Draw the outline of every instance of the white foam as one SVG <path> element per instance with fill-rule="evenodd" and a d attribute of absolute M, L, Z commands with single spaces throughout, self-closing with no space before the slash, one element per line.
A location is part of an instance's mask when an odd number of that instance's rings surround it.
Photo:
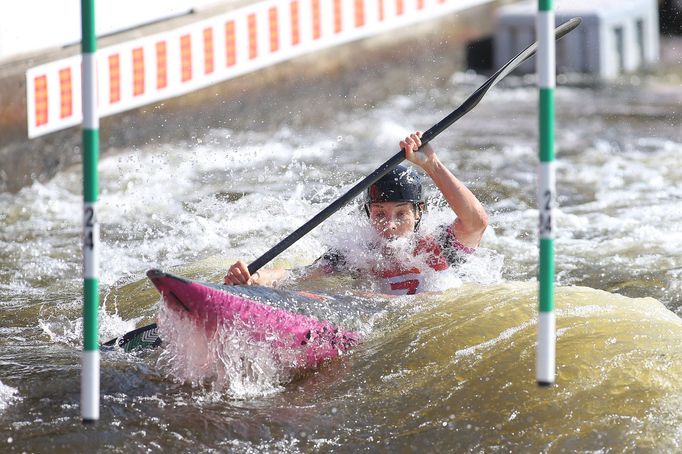
<path fill-rule="evenodd" d="M 60 314 L 44 318 L 38 319 L 38 325 L 43 332 L 49 337 L 51 342 L 65 344 L 80 347 L 82 346 L 83 332 L 83 318 L 81 317 L 71 320 L 65 315 Z M 101 306 L 98 315 L 98 321 L 100 341 L 105 342 L 120 335 L 121 334 L 133 330 L 142 317 L 129 320 L 122 319 L 119 314 L 111 310 L 107 311 L 105 306 Z"/>
<path fill-rule="evenodd" d="M 0 382 L 0 413 L 6 409 L 11 405 L 22 399 L 21 398 L 17 389 L 6 385 Z"/>
<path fill-rule="evenodd" d="M 531 320 L 507 329 L 503 331 L 496 337 L 481 343 L 462 349 L 456 351 L 454 355 L 455 359 L 456 360 L 460 358 L 479 354 L 483 351 L 489 351 L 499 343 L 509 339 L 514 335 L 519 332 L 537 324 L 537 320 Z"/>

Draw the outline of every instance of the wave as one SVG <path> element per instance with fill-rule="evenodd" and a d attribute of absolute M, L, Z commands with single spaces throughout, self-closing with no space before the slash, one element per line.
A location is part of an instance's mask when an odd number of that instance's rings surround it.
<path fill-rule="evenodd" d="M 439 451 L 465 450 L 592 450 L 607 447 L 613 451 L 675 448 L 682 440 L 682 391 L 682 320 L 658 301 L 651 298 L 631 298 L 585 287 L 560 287 L 556 289 L 557 341 L 557 381 L 551 388 L 539 388 L 534 378 L 537 306 L 537 285 L 533 282 L 509 282 L 488 285 L 467 284 L 448 290 L 388 300 L 381 310 L 361 320 L 367 328 L 363 342 L 352 352 L 302 379 L 269 359 L 268 353 L 236 334 L 219 338 L 210 374 L 195 375 L 201 368 L 181 355 L 167 353 L 163 361 L 185 361 L 180 376 L 212 393 L 222 387 L 226 399 L 269 399 L 267 405 L 293 412 L 305 401 L 306 418 L 317 418 L 316 437 L 331 439 L 350 449 L 367 449 L 378 446 L 399 449 L 412 444 Z M 357 324 L 357 308 L 345 314 L 342 306 L 336 316 Z M 203 355 L 200 364 L 205 368 L 208 355 Z M 237 357 L 231 347 L 239 349 Z"/>
<path fill-rule="evenodd" d="M 616 451 L 652 447 L 677 446 L 681 440 L 682 410 L 670 404 L 682 401 L 682 320 L 652 298 L 633 299 L 585 287 L 559 287 L 556 293 L 557 321 L 557 383 L 549 389 L 539 388 L 534 380 L 537 306 L 537 284 L 515 282 L 488 286 L 474 285 L 418 297 L 405 308 L 390 313 L 383 328 L 357 352 L 353 366 L 355 376 L 361 376 L 367 390 L 352 403 L 374 414 L 364 422 L 370 427 L 381 421 L 396 438 L 386 440 L 387 445 L 404 446 L 406 440 L 435 449 L 476 448 L 585 450 L 602 448 L 607 444 Z M 349 391 L 358 379 L 348 381 Z"/>

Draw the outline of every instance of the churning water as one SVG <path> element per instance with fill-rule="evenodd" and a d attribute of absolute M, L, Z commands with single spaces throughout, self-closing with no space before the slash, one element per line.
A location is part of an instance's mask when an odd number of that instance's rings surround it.
<path fill-rule="evenodd" d="M 101 421 L 94 427 L 81 427 L 79 408 L 82 285 L 80 247 L 82 201 L 80 167 L 65 170 L 48 183 L 37 183 L 14 195 L 0 194 L 0 301 L 0 444 L 2 452 L 129 451 L 341 452 L 372 451 L 671 451 L 682 446 L 682 183 L 679 81 L 645 77 L 606 87 L 567 86 L 557 89 L 557 344 L 557 386 L 538 390 L 534 380 L 537 252 L 536 169 L 536 90 L 531 82 L 514 77 L 488 94 L 480 106 L 432 142 L 441 158 L 482 200 L 492 220 L 477 254 L 464 268 L 433 281 L 430 293 L 384 301 L 362 296 L 362 304 L 322 308 L 329 317 L 365 334 L 365 341 L 348 355 L 305 376 L 288 376 L 238 335 L 210 348 L 221 364 L 206 364 L 207 346 L 189 326 L 173 325 L 196 344 L 195 358 L 182 349 L 130 354 L 115 352 L 102 354 Z M 398 139 L 414 129 L 428 129 L 472 92 L 484 79 L 470 74 L 458 74 L 436 87 L 386 99 L 372 108 L 341 111 L 330 121 L 300 130 L 284 123 L 264 132 L 216 129 L 186 142 L 109 152 L 101 162 L 101 341 L 157 318 L 159 296 L 143 278 L 146 269 L 158 268 L 209 281 L 220 281 L 228 265 L 237 258 L 252 261 L 396 152 Z M 339 212 L 276 259 L 276 265 L 295 267 L 309 264 L 329 246 L 346 245 L 367 228 L 357 203 Z M 341 276 L 317 282 L 289 282 L 288 286 L 364 296 L 364 284 Z M 450 214 L 431 187 L 426 229 L 448 220 Z"/>

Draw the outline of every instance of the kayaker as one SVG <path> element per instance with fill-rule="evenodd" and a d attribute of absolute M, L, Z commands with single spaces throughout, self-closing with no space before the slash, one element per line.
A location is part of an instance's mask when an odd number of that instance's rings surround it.
<path fill-rule="evenodd" d="M 412 256 L 422 258 L 422 268 L 412 263 L 400 263 L 395 254 L 386 254 L 383 249 L 379 251 L 383 259 L 381 265 L 372 267 L 372 274 L 384 282 L 383 291 L 396 294 L 415 294 L 422 286 L 423 275 L 422 270 L 425 265 L 436 271 L 442 271 L 465 260 L 467 255 L 472 253 L 479 244 L 488 223 L 487 215 L 482 205 L 471 191 L 442 164 L 432 147 L 428 144 L 421 148 L 421 132 L 417 131 L 399 142 L 399 147 L 405 150 L 406 159 L 421 168 L 432 180 L 456 215 L 456 219 L 452 224 L 443 226 L 437 234 L 421 236 L 418 229 L 425 206 L 421 176 L 414 169 L 400 165 L 369 187 L 366 196 L 365 209 L 371 224 L 380 237 L 388 241 L 397 238 L 409 238 L 415 240 L 408 243 Z M 274 285 L 286 278 L 290 270 L 278 268 L 260 270 L 250 276 L 246 262 L 239 260 L 230 267 L 224 279 L 225 284 L 242 285 Z M 342 253 L 330 250 L 305 270 L 309 278 L 329 273 L 353 271 Z"/>

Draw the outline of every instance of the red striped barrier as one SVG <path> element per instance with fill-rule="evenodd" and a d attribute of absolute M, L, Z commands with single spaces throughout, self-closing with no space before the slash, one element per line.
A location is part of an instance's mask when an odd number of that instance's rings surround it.
<path fill-rule="evenodd" d="M 183 94 L 311 52 L 382 33 L 398 27 L 416 23 L 492 1 L 487 0 L 268 0 L 172 30 L 100 49 L 97 55 L 99 116 L 106 116 Z M 81 104 L 81 55 L 30 68 L 27 72 L 27 117 L 29 138 L 80 124 L 82 119 Z"/>

